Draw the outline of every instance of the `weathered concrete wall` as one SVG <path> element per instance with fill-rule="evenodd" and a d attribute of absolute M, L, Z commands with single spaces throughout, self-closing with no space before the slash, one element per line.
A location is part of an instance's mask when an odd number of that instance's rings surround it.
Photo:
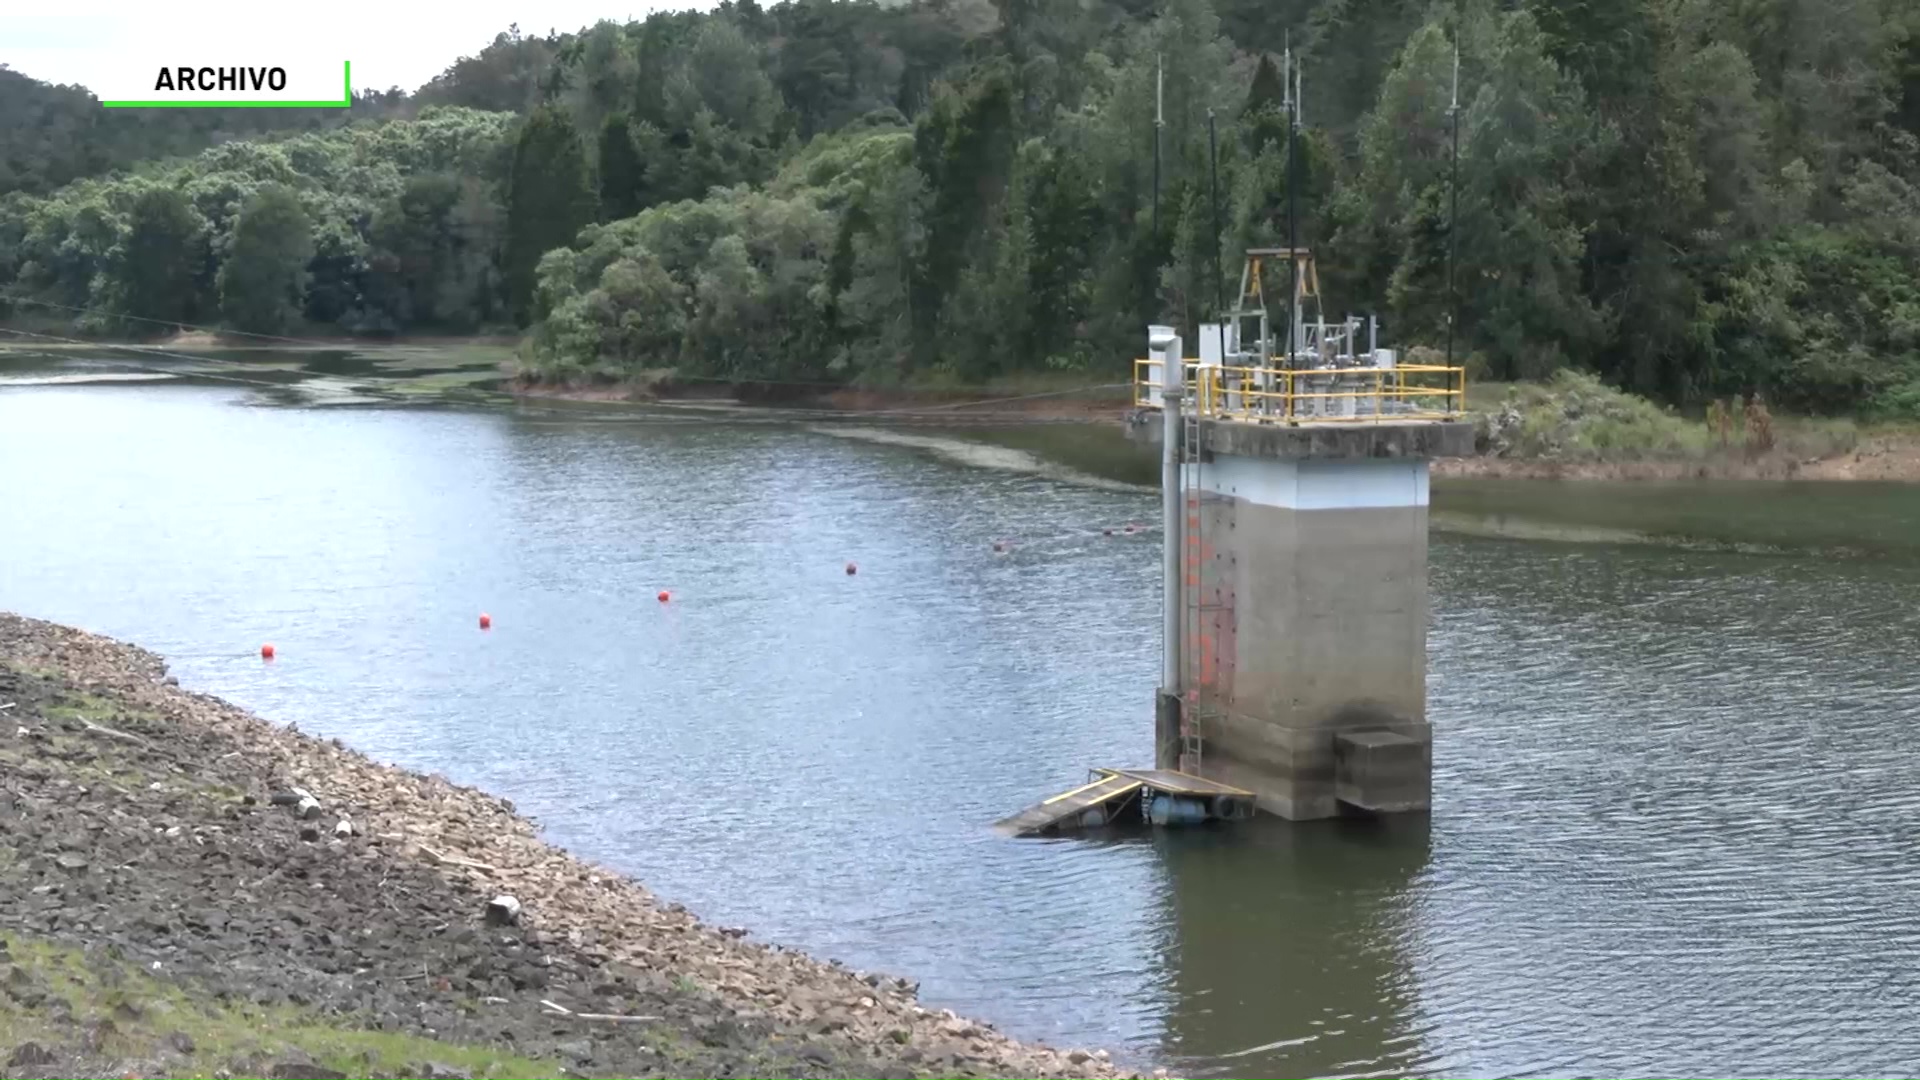
<path fill-rule="evenodd" d="M 1426 808 L 1430 800 L 1431 736 L 1425 717 L 1428 461 L 1416 454 L 1289 459 L 1216 453 L 1200 470 L 1202 541 L 1196 584 L 1206 602 L 1199 630 L 1184 639 L 1201 652 L 1185 665 L 1198 696 L 1204 733 L 1202 774 L 1256 792 L 1262 810 L 1295 820 L 1334 816 L 1341 801 L 1384 812 Z M 1402 737 L 1341 742 L 1339 735 L 1352 732 L 1389 732 Z M 1241 441 L 1229 431 L 1220 444 L 1263 445 Z M 1408 445 L 1405 439 L 1375 445 Z"/>

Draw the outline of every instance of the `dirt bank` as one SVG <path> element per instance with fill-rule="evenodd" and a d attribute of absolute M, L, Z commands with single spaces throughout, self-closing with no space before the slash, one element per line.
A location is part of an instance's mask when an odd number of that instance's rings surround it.
<path fill-rule="evenodd" d="M 962 423 L 986 417 L 995 422 L 1022 421 L 1120 423 L 1132 405 L 1128 389 L 1122 386 L 1064 387 L 995 386 L 891 389 L 816 387 L 803 384 L 729 384 L 721 382 L 680 382 L 668 377 L 616 383 L 553 383 L 517 377 L 506 388 L 515 396 L 529 399 L 601 403 L 624 402 L 666 404 L 727 404 L 765 407 L 824 416 L 892 416 L 906 421 L 952 419 Z"/>
<path fill-rule="evenodd" d="M 484 346 L 507 348 L 519 342 L 518 335 L 406 335 L 391 337 L 368 337 L 345 335 L 309 335 L 297 337 L 278 337 L 200 330 L 181 330 L 158 341 L 132 342 L 159 348 L 184 349 L 242 348 L 253 350 L 311 351 L 317 349 L 343 348 L 354 349 L 461 347 Z M 102 339 L 103 343 L 116 339 Z"/>
<path fill-rule="evenodd" d="M 172 684 L 159 657 L 134 647 L 44 622 L 0 614 L 0 986 L 0 1074 L 15 1076 L 529 1076 L 1114 1076 L 1103 1055 L 1018 1044 L 982 1025 L 916 1004 L 913 985 L 881 975 L 865 976 L 704 924 L 628 879 L 546 845 L 510 804 L 440 778 L 407 773 Z M 519 901 L 518 918 L 488 918 L 489 902 L 505 894 Z"/>
<path fill-rule="evenodd" d="M 1651 481 L 1689 479 L 1920 482 L 1920 433 L 1892 432 L 1834 443 L 1831 439 L 1798 438 L 1774 450 L 1751 456 L 1736 448 L 1591 451 L 1558 447 L 1538 452 L 1496 441 L 1474 456 L 1434 461 L 1434 476 L 1565 480 Z M 1025 392 L 1014 388 L 832 389 L 781 398 L 782 408 L 765 410 L 822 419 L 941 425 L 1055 423 L 1122 424 L 1133 408 L 1126 388 Z M 514 395 L 529 399 L 721 406 L 765 404 L 753 393 L 736 394 L 723 385 L 697 384 L 676 385 L 666 381 L 607 384 L 554 384 L 516 380 L 509 388 Z M 1486 417 L 1470 414 L 1467 419 L 1484 430 Z"/>

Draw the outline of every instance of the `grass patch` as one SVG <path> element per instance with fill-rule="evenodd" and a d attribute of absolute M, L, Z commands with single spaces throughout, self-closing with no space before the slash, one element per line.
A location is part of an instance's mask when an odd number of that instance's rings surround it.
<path fill-rule="evenodd" d="M 1639 459 L 1700 459 L 1751 456 L 1742 408 L 1731 409 L 1731 429 L 1724 442 L 1704 410 L 1682 412 L 1613 388 L 1584 373 L 1564 369 L 1543 382 L 1468 382 L 1466 416 L 1502 456 L 1580 461 L 1623 461 Z M 1771 447 L 1757 451 L 1767 457 L 1810 461 L 1850 454 L 1871 439 L 1920 437 L 1920 423 L 1894 420 L 1864 421 L 1852 418 L 1776 414 L 1769 417 Z"/>
<path fill-rule="evenodd" d="M 1504 384 L 1496 401 L 1488 401 L 1492 388 L 1483 386 L 1477 395 L 1470 386 L 1469 406 L 1479 433 L 1503 456 L 1546 459 L 1605 460 L 1625 457 L 1704 456 L 1713 445 L 1711 432 L 1702 421 L 1691 420 L 1640 397 L 1612 389 L 1591 375 L 1564 369 L 1545 382 Z"/>
<path fill-rule="evenodd" d="M 341 1072 L 351 1080 L 417 1075 L 427 1063 L 466 1070 L 477 1080 L 546 1080 L 581 1074 L 578 1069 L 492 1047 L 354 1027 L 356 1017 L 327 1017 L 288 1007 L 264 1007 L 198 995 L 96 949 L 77 949 L 15 934 L 0 936 L 0 1048 L 32 1041 L 55 1052 L 64 1066 L 82 1049 L 89 1074 L 112 1074 L 162 1064 L 171 1080 L 267 1080 L 274 1066 L 291 1058 Z M 744 1053 L 717 1051 L 679 1032 L 657 1028 L 645 1033 L 646 1074 L 688 1080 L 726 1074 L 738 1080 L 791 1080 L 802 1067 L 792 1054 L 800 1043 L 771 1042 Z M 906 1071 L 915 1080 L 956 1080 L 1017 1074 L 935 1067 Z M 840 1066 L 807 1071 L 825 1080 L 841 1076 L 871 1076 L 851 1058 Z M 471 1002 L 467 1011 L 491 1007 Z"/>
<path fill-rule="evenodd" d="M 421 374 L 366 380 L 355 385 L 369 392 L 413 398 L 451 396 L 471 396 L 484 393 L 502 377 L 496 368 L 470 369 L 454 369 Z"/>
<path fill-rule="evenodd" d="M 1701 459 L 1749 454 L 1745 418 L 1737 408 L 1725 442 L 1705 415 L 1690 415 L 1613 388 L 1585 373 L 1564 369 L 1542 383 L 1470 383 L 1467 400 L 1468 418 L 1474 423 L 1484 445 L 1505 457 L 1577 461 L 1626 461 L 1644 459 Z M 1771 444 L 1758 452 L 1800 460 L 1813 460 L 1852 452 L 1864 436 L 1860 423 L 1846 418 L 1779 416 L 1769 418 Z"/>
<path fill-rule="evenodd" d="M 111 699 L 90 693 L 68 691 L 60 694 L 57 703 L 47 706 L 43 712 L 50 719 L 75 719 L 97 723 L 105 723 L 126 710 Z"/>
<path fill-rule="evenodd" d="M 17 674 L 43 681 L 58 681 L 64 678 L 64 672 L 59 667 L 16 662 L 0 662 L 0 666 Z"/>
<path fill-rule="evenodd" d="M 404 1074 L 430 1061 L 470 1071 L 476 1076 L 556 1076 L 556 1064 L 504 1053 L 487 1047 L 457 1044 L 408 1034 L 352 1029 L 291 1008 L 264 1008 L 203 998 L 98 952 L 84 951 L 16 935 L 4 935 L 5 955 L 0 960 L 6 990 L 0 993 L 0 1046 L 32 1041 L 59 1052 L 81 1043 L 90 1029 L 95 1032 L 85 1056 L 164 1062 L 166 1075 L 208 1077 L 239 1062 L 271 1063 L 273 1059 L 300 1056 L 347 1075 Z M 69 1021 L 52 1018 L 59 1005 L 72 1015 Z"/>
<path fill-rule="evenodd" d="M 354 350 L 379 368 L 417 370 L 433 369 L 454 370 L 484 366 L 491 368 L 494 378 L 499 376 L 498 366 L 513 359 L 513 347 L 507 345 L 474 343 L 442 345 L 401 345 L 370 347 Z"/>

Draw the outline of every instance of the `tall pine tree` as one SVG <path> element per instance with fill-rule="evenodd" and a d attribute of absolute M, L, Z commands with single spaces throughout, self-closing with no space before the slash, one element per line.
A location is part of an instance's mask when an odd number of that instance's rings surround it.
<path fill-rule="evenodd" d="M 529 116 L 514 147 L 509 182 L 507 237 L 504 268 L 509 304 L 523 326 L 534 314 L 531 307 L 539 260 L 548 250 L 571 245 L 581 228 L 594 220 L 595 200 L 584 150 L 571 120 L 560 109 L 546 105 Z"/>
<path fill-rule="evenodd" d="M 601 212 L 606 220 L 616 220 L 632 216 L 645 208 L 644 165 L 636 146 L 626 113 L 622 111 L 608 116 L 603 123 L 599 143 L 599 188 Z"/>
<path fill-rule="evenodd" d="M 1255 155 L 1268 146 L 1285 144 L 1288 122 L 1285 110 L 1286 95 L 1282 76 L 1273 63 L 1270 55 L 1262 54 L 1240 117 L 1247 137 L 1249 151 Z"/>

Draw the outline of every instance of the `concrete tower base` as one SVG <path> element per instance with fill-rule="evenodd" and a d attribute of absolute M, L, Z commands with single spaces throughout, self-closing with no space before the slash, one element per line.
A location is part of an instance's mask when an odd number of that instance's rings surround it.
<path fill-rule="evenodd" d="M 1194 709 L 1203 735 L 1199 775 L 1254 792 L 1261 810 L 1292 820 L 1332 817 L 1345 805 L 1377 813 L 1423 811 L 1431 804 L 1431 729 L 1425 718 L 1428 460 L 1471 452 L 1471 427 L 1460 423 L 1371 423 L 1289 427 L 1206 419 L 1199 426 L 1201 466 L 1188 474 L 1198 498 L 1199 548 L 1182 590 L 1188 614 L 1186 681 L 1171 698 L 1163 689 L 1156 722 L 1157 765 L 1171 769 L 1180 752 L 1177 709 Z M 1131 429 L 1141 440 L 1158 443 L 1157 414 Z"/>

